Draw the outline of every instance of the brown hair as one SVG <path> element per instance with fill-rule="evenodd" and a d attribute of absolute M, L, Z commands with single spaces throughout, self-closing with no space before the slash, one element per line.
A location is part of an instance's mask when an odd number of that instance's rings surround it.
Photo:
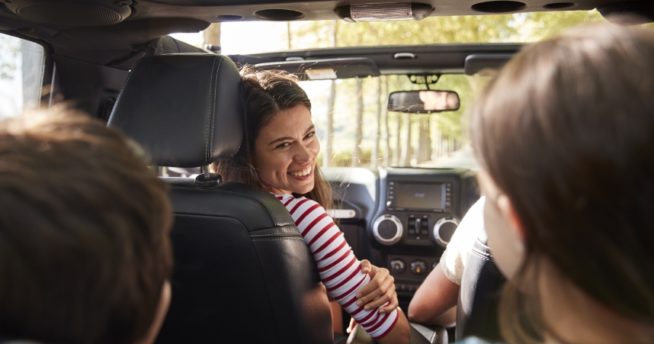
<path fill-rule="evenodd" d="M 63 343 L 132 343 L 145 337 L 153 322 L 164 283 L 169 277 L 171 270 L 171 249 L 168 234 L 171 221 L 171 213 L 166 187 L 147 166 L 135 148 L 123 135 L 100 122 L 62 107 L 55 108 L 0 122 L 0 284 L 0 335 L 11 338 Z"/>
<path fill-rule="evenodd" d="M 222 176 L 225 181 L 238 182 L 261 187 L 262 185 L 255 168 L 252 164 L 254 153 L 255 142 L 261 129 L 276 115 L 281 111 L 289 109 L 301 104 L 311 111 L 311 102 L 303 89 L 299 86 L 295 77 L 287 72 L 273 70 L 257 71 L 249 66 L 245 66 L 241 71 L 244 87 L 243 95 L 246 109 L 245 128 L 245 134 L 241 147 L 235 156 L 228 160 L 216 162 L 213 169 Z M 314 189 L 304 196 L 313 199 L 326 208 L 330 208 L 332 203 L 331 188 L 324 180 L 318 166 L 316 166 L 314 176 Z"/>
<path fill-rule="evenodd" d="M 525 230 L 527 257 L 517 278 L 527 279 L 525 267 L 544 256 L 568 280 L 592 299 L 624 318 L 652 328 L 654 321 L 654 272 L 648 263 L 654 261 L 654 178 L 654 32 L 644 30 L 607 25 L 574 29 L 557 37 L 527 47 L 512 60 L 490 84 L 474 108 L 471 121 L 473 145 L 482 166 L 512 202 Z M 538 313 L 537 299 L 523 300 L 508 282 L 500 319 L 506 339 L 523 343 L 532 338 L 515 316 Z M 532 325 L 544 330 L 536 314 Z"/>

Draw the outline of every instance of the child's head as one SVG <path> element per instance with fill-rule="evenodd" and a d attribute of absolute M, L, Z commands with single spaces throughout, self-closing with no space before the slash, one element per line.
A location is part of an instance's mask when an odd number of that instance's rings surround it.
<path fill-rule="evenodd" d="M 475 107 L 471 119 L 473 145 L 482 166 L 480 180 L 487 197 L 485 214 L 490 243 L 499 267 L 523 288 L 543 296 L 543 271 L 553 271 L 559 280 L 574 286 L 593 301 L 622 318 L 650 326 L 654 320 L 654 271 L 650 265 L 654 260 L 654 93 L 654 31 L 604 25 L 577 29 L 527 47 L 512 60 L 491 83 Z"/>
<path fill-rule="evenodd" d="M 168 280 L 171 270 L 171 249 L 168 235 L 171 222 L 170 207 L 165 186 L 146 165 L 136 146 L 115 130 L 85 116 L 60 107 L 0 122 L 0 337 L 64 343 L 134 343 L 154 334 L 168 302 Z"/>

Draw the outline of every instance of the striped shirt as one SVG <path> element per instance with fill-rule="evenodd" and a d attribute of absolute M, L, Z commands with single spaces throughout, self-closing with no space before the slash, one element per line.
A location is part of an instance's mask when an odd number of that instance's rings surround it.
<path fill-rule="evenodd" d="M 356 304 L 356 292 L 370 281 L 370 277 L 361 271 L 360 263 L 353 253 L 351 248 L 346 241 L 342 232 L 327 213 L 324 208 L 315 201 L 304 197 L 296 197 L 288 195 L 275 195 L 286 207 L 313 255 L 317 265 L 320 277 L 331 299 L 336 300 L 342 307 L 352 317 L 375 339 L 381 338 L 391 330 L 398 318 L 397 309 L 385 314 L 379 313 L 377 309 L 366 310 Z"/>

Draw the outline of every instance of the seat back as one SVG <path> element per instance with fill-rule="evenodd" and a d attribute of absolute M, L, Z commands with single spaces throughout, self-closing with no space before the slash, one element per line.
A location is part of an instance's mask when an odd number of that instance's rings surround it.
<path fill-rule="evenodd" d="M 490 250 L 486 243 L 486 236 L 484 232 L 475 242 L 464 270 L 461 283 L 457 310 L 456 337 L 457 341 L 470 336 L 476 336 L 491 341 L 501 341 L 498 322 L 498 308 L 500 293 L 505 280 L 492 258 Z"/>
<path fill-rule="evenodd" d="M 164 178 L 170 188 L 175 217 L 172 233 L 174 256 L 173 289 L 171 305 L 157 343 L 206 342 L 273 343 L 327 343 L 333 341 L 329 305 L 311 254 L 284 206 L 270 194 L 242 184 L 221 184 L 215 175 L 203 174 L 195 178 Z M 243 108 L 240 96 L 240 78 L 236 67 L 228 58 L 211 54 L 153 56 L 146 58 L 132 71 L 111 115 L 109 124 L 120 128 L 144 147 L 154 163 L 165 166 L 188 167 L 204 166 L 215 160 L 228 158 L 238 150 L 242 137 Z"/>

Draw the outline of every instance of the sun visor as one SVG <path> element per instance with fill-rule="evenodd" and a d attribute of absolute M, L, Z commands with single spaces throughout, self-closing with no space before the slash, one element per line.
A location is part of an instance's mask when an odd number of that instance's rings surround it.
<path fill-rule="evenodd" d="M 465 58 L 464 69 L 465 75 L 473 75 L 482 71 L 482 70 L 489 69 L 494 70 L 502 68 L 504 64 L 510 60 L 513 55 L 511 54 L 473 54 L 469 55 Z"/>
<path fill-rule="evenodd" d="M 254 67 L 258 70 L 284 70 L 297 75 L 302 80 L 318 80 L 341 79 L 358 77 L 379 76 L 380 73 L 378 68 L 372 59 L 361 57 L 345 58 L 324 59 L 308 60 L 300 59 L 288 61 L 270 62 L 255 64 Z"/>

